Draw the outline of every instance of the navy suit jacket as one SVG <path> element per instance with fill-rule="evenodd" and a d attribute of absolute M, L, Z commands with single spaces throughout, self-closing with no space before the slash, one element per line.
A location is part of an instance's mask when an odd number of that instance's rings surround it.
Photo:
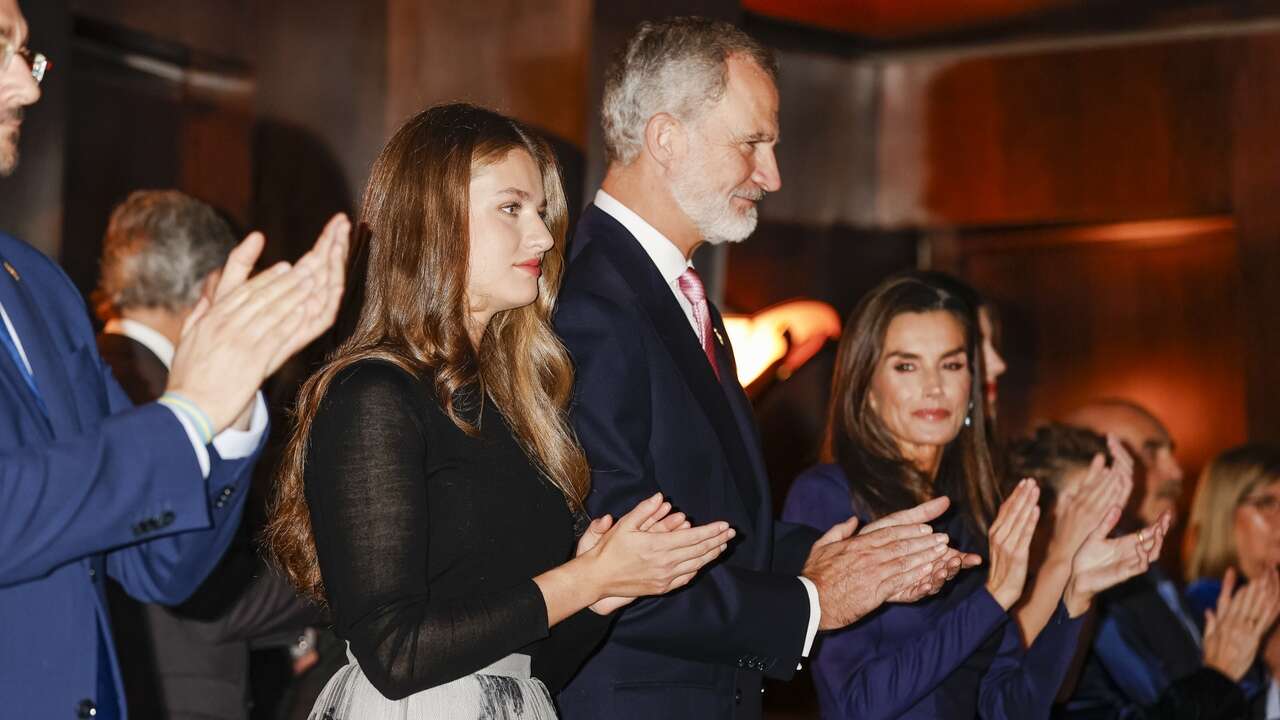
<path fill-rule="evenodd" d="M 733 358 L 718 313 L 712 308 L 721 378 L 717 379 L 686 317 L 661 274 L 635 238 L 609 214 L 590 205 L 579 223 L 555 318 L 556 329 L 573 358 L 577 373 L 571 419 L 593 470 L 589 513 L 618 517 L 659 490 L 696 523 L 725 520 L 739 532 L 729 551 L 682 589 L 660 597 L 640 599 L 622 611 L 607 640 L 558 698 L 564 718 L 759 718 L 761 674 L 789 679 L 801 655 L 810 614 L 808 596 L 797 577 L 818 533 L 808 528 L 775 522 L 757 432 L 749 402 L 737 382 Z"/>
<path fill-rule="evenodd" d="M 95 697 L 98 668 L 98 622 L 110 645 L 103 583 L 108 574 L 139 600 L 174 605 L 189 596 L 214 566 L 235 533 L 254 457 L 224 462 L 210 446 L 211 474 L 204 480 L 186 432 L 170 410 L 154 403 L 134 408 L 100 358 L 82 298 L 63 271 L 32 247 L 0 234 L 0 300 L 27 354 L 48 413 L 41 409 L 9 355 L 0 352 L 0 639 L 0 694 L 5 718 L 75 718 Z M 118 698 L 124 698 L 113 654 L 106 648 Z"/>

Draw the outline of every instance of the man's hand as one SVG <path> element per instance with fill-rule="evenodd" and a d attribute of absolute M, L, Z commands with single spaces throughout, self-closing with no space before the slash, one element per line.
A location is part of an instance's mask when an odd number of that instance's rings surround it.
<path fill-rule="evenodd" d="M 821 610 L 820 629 L 827 630 L 843 627 L 860 619 L 891 599 L 904 598 L 924 587 L 940 586 L 934 576 L 939 573 L 943 583 L 948 574 L 955 576 L 948 566 L 953 563 L 958 573 L 960 558 L 948 558 L 947 535 L 932 533 L 931 527 L 921 522 L 935 518 L 949 506 L 944 497 L 874 522 L 855 535 L 858 523 L 854 519 L 835 526 L 816 542 L 802 572 L 817 588 Z"/>
<path fill-rule="evenodd" d="M 203 297 L 184 325 L 182 336 L 176 348 L 167 390 L 185 397 L 208 415 L 214 435 L 230 425 L 249 406 L 259 385 L 287 359 L 330 327 L 334 321 L 343 288 L 350 224 L 341 213 L 330 220 L 311 251 L 292 266 L 283 262 L 253 277 L 248 277 L 265 244 L 261 233 L 253 233 L 233 250 L 221 273 L 212 301 Z"/>

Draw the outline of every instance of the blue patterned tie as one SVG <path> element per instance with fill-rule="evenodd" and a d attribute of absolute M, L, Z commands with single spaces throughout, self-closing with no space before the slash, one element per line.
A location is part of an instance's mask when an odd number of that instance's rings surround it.
<path fill-rule="evenodd" d="M 0 344 L 2 344 L 29 388 L 42 411 L 48 416 L 48 411 L 44 403 L 40 392 L 31 373 L 28 369 L 16 344 L 8 329 L 7 324 L 0 318 Z"/>

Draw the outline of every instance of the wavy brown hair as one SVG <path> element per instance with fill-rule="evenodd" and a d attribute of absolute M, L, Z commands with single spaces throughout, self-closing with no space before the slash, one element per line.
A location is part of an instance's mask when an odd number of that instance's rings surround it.
<path fill-rule="evenodd" d="M 488 395 L 506 418 L 523 449 L 575 511 L 581 511 L 590 484 L 586 459 L 568 425 L 566 414 L 574 377 L 569 355 L 550 328 L 550 317 L 563 270 L 567 207 L 556 162 L 548 144 L 517 121 L 475 105 L 451 104 L 433 107 L 411 118 L 395 133 L 375 161 L 364 196 L 352 252 L 353 276 L 363 275 L 363 298 L 348 296 L 346 314 L 355 318 L 353 331 L 300 391 L 295 413 L 296 424 L 285 452 L 265 534 L 269 552 L 299 591 L 321 602 L 326 602 L 303 481 L 311 425 L 331 382 L 342 369 L 368 358 L 388 361 L 419 377 L 432 377 L 436 398 L 452 421 L 465 432 L 475 434 L 474 389 Z M 512 151 L 527 151 L 540 169 L 546 198 L 546 223 L 555 243 L 542 259 L 538 298 L 528 305 L 494 314 L 476 348 L 466 328 L 469 249 L 469 184 L 474 169 L 503 160 Z"/>
<path fill-rule="evenodd" d="M 984 536 L 1002 497 L 1000 480 L 993 468 L 983 401 L 984 371 L 975 309 L 929 273 L 909 272 L 891 277 L 869 292 L 850 315 L 840 341 L 832 385 L 823 455 L 825 460 L 838 463 L 846 474 L 852 494 L 875 517 L 908 508 L 938 494 L 950 496 L 954 507 L 968 519 L 972 528 Z M 870 404 L 871 384 L 882 355 L 889 325 L 898 314 L 945 311 L 957 318 L 965 333 L 965 352 L 970 372 L 970 421 L 944 449 L 936 480 L 928 477 L 903 456 L 896 440 Z"/>

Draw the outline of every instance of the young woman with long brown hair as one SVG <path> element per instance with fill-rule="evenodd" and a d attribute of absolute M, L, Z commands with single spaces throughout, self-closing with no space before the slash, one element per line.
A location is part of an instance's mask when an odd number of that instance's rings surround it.
<path fill-rule="evenodd" d="M 364 294 L 353 333 L 300 392 L 295 429 L 283 465 L 267 537 L 274 555 L 299 589 L 328 604 L 353 661 L 330 681 L 312 713 L 323 718 L 442 717 L 554 718 L 548 690 L 565 683 L 607 629 L 608 613 L 635 597 L 678 588 L 721 552 L 733 533 L 723 522 L 694 527 L 655 495 L 615 522 L 607 516 L 588 524 L 582 509 L 588 489 L 588 466 L 564 419 L 573 379 L 569 358 L 548 326 L 563 265 L 566 203 L 549 146 L 513 120 L 474 106 L 455 104 L 431 108 L 406 122 L 373 164 L 354 254 L 365 266 Z"/>

